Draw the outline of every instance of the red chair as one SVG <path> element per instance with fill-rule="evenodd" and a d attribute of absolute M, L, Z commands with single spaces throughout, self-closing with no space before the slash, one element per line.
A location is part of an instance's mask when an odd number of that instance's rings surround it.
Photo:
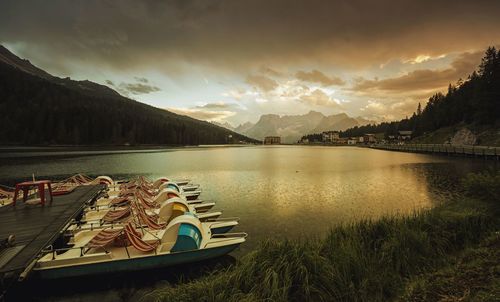
<path fill-rule="evenodd" d="M 26 202 L 28 197 L 28 193 L 29 189 L 33 187 L 37 187 L 40 198 L 41 205 L 44 206 L 45 204 L 45 186 L 47 186 L 49 193 L 51 203 L 53 201 L 52 194 L 51 181 L 49 180 L 40 180 L 38 181 L 29 181 L 16 184 L 13 200 L 13 205 L 15 206 L 19 191 L 23 190 L 23 201 Z"/>

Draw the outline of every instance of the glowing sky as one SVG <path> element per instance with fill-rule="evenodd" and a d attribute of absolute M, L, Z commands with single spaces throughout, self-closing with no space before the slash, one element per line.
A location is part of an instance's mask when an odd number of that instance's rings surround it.
<path fill-rule="evenodd" d="M 228 121 L 234 125 L 248 121 L 256 122 L 262 113 L 301 114 L 314 110 L 329 114 L 342 112 L 375 120 L 396 119 L 412 113 L 420 100 L 423 104 L 430 95 L 465 77 L 475 69 L 486 47 L 500 43 L 500 1 L 379 0 L 313 1 L 274 0 L 170 1 L 2 1 L 0 5 L 0 43 L 18 55 L 57 76 L 91 80 L 111 87 L 136 100 L 202 119 Z"/>

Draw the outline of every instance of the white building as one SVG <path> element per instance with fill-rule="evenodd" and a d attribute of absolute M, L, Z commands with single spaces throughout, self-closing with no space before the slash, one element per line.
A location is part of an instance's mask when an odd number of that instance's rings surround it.
<path fill-rule="evenodd" d="M 399 131 L 399 134 L 398 139 L 402 141 L 407 140 L 411 140 L 412 136 L 412 131 Z"/>
<path fill-rule="evenodd" d="M 347 144 L 350 145 L 354 145 L 358 143 L 358 138 L 354 137 L 352 137 L 348 139 Z"/>
<path fill-rule="evenodd" d="M 340 137 L 340 135 L 338 131 L 327 131 L 322 133 L 322 141 L 325 142 L 334 143 L 339 141 Z"/>

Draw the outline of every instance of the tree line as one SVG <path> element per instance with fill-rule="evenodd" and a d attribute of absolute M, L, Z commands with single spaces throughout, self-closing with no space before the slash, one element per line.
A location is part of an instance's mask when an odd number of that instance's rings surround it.
<path fill-rule="evenodd" d="M 221 144 L 239 142 L 257 142 L 257 141 L 218 126 L 150 106 L 118 95 L 87 93 L 82 89 L 77 89 L 63 85 L 29 74 L 2 62 L 0 66 L 0 143 L 7 144 L 39 145 L 48 144 L 86 145 L 101 144 L 131 144 L 193 145 L 204 144 Z"/>
<path fill-rule="evenodd" d="M 465 81 L 461 79 L 454 85 L 450 84 L 446 94 L 437 93 L 430 97 L 424 108 L 419 104 L 412 116 L 398 121 L 354 127 L 341 132 L 340 137 L 346 137 L 361 136 L 367 133 L 384 133 L 386 137 L 397 134 L 400 130 L 413 131 L 413 136 L 419 136 L 427 132 L 431 132 L 440 128 L 463 123 L 471 125 L 490 125 L 497 128 L 500 126 L 500 52 L 493 47 L 488 47 L 477 71 L 473 72 Z"/>

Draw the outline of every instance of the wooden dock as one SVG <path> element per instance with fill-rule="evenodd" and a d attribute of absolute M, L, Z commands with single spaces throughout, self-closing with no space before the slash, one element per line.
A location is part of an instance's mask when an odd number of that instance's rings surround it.
<path fill-rule="evenodd" d="M 474 157 L 479 158 L 499 160 L 500 158 L 500 147 L 480 146 L 461 145 L 441 144 L 406 144 L 400 145 L 380 144 L 376 144 L 369 147 L 376 149 L 396 151 L 406 152 L 438 154 L 442 155 L 453 156 Z"/>
<path fill-rule="evenodd" d="M 105 187 L 104 185 L 93 185 L 91 186 L 82 186 L 78 187 L 72 192 L 66 195 L 54 196 L 52 203 L 48 202 L 44 206 L 38 205 L 27 205 L 20 200 L 18 200 L 15 206 L 9 205 L 0 208 L 0 240 L 6 239 L 10 235 L 15 235 L 15 246 L 0 249 L 0 288 L 2 292 L 6 289 L 7 284 L 18 279 L 19 275 L 33 264 L 42 250 L 51 245 L 60 235 L 69 222 L 77 216 L 88 202 L 96 198 Z"/>

